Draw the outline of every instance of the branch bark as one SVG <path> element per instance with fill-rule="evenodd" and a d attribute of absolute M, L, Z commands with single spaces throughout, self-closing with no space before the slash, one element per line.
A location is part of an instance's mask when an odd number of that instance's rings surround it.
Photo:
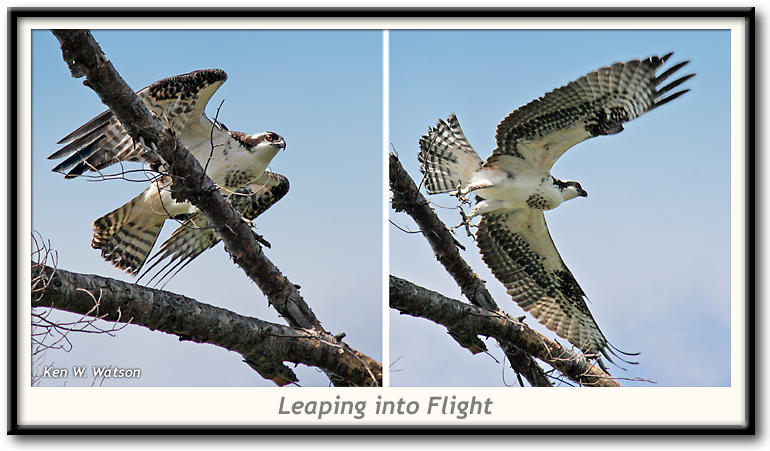
<path fill-rule="evenodd" d="M 375 374 L 381 374 L 381 364 L 370 358 L 352 349 L 341 341 L 325 332 L 319 320 L 299 293 L 298 286 L 293 284 L 264 254 L 250 226 L 226 200 L 212 180 L 206 175 L 199 163 L 184 146 L 144 105 L 116 71 L 88 30 L 51 30 L 61 44 L 63 57 L 74 77 L 86 77 L 84 84 L 94 90 L 120 121 L 133 138 L 155 148 L 165 164 L 168 172 L 173 178 L 172 197 L 179 201 L 188 201 L 206 214 L 222 239 L 228 252 L 234 261 L 258 286 L 273 307 L 295 328 L 315 329 L 326 335 L 326 339 L 341 346 L 356 357 L 365 361 Z M 335 385 L 347 385 L 346 381 L 336 379 L 329 375 Z"/>
<path fill-rule="evenodd" d="M 498 310 L 493 311 L 443 296 L 439 293 L 418 286 L 408 281 L 391 275 L 389 283 L 390 295 L 390 306 L 403 314 L 425 318 L 451 329 L 463 331 L 468 334 L 478 334 L 494 338 L 501 342 L 508 342 L 520 350 L 547 363 L 572 380 L 586 386 L 599 386 L 620 387 L 618 383 L 582 354 L 569 351 L 557 343 L 541 335 L 522 322 Z"/>
<path fill-rule="evenodd" d="M 346 345 L 330 340 L 327 333 L 311 329 L 299 329 L 240 315 L 225 309 L 209 305 L 181 295 L 99 276 L 82 274 L 33 263 L 33 270 L 49 282 L 41 297 L 32 301 L 32 307 L 49 307 L 120 323 L 131 323 L 178 336 L 183 340 L 212 344 L 241 354 L 246 362 L 263 376 L 279 385 L 284 385 L 297 381 L 296 375 L 283 362 L 299 363 L 317 367 L 352 385 L 363 386 L 378 386 L 382 375 L 364 361 L 346 349 Z"/>
<path fill-rule="evenodd" d="M 401 164 L 397 156 L 391 152 L 389 159 L 389 181 L 392 194 L 392 208 L 397 212 L 403 211 L 410 215 L 418 225 L 431 246 L 437 259 L 445 268 L 457 283 L 465 297 L 474 305 L 494 312 L 499 309 L 484 283 L 477 275 L 459 253 L 457 242 L 444 224 L 435 213 Z M 509 342 L 501 341 L 499 343 L 514 370 L 525 377 L 532 386 L 552 386 L 547 376 L 534 359 L 522 352 Z M 449 333 L 459 344 L 474 353 L 486 350 L 484 343 L 478 338 L 478 334 L 466 328 L 449 327 Z"/>

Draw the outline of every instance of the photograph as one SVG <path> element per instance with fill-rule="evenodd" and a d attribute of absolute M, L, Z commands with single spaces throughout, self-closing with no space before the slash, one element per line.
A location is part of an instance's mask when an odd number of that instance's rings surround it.
<path fill-rule="evenodd" d="M 595 361 L 623 386 L 731 386 L 730 274 L 730 157 L 730 31 L 723 30 L 396 30 L 390 32 L 390 140 L 398 159 L 442 222 L 453 232 L 450 239 L 433 248 L 411 216 L 397 210 L 396 200 L 390 213 L 390 275 L 445 296 L 466 302 L 465 292 L 435 257 L 454 247 L 484 284 L 499 308 L 568 349 L 601 357 Z M 446 326 L 393 309 L 390 320 L 391 383 L 395 386 L 519 386 L 519 381 L 498 341 L 485 339 L 486 351 L 477 353 L 448 336 Z M 546 365 L 543 383 L 561 386 L 579 385 Z"/>
<path fill-rule="evenodd" d="M 266 257 L 298 292 L 325 331 L 377 363 L 382 360 L 381 317 L 381 211 L 382 185 L 380 179 L 382 130 L 382 33 L 368 30 L 104 30 L 92 31 L 106 58 L 154 115 L 170 127 L 253 230 Z M 162 289 L 221 309 L 208 315 L 236 314 L 286 326 L 297 320 L 269 305 L 273 302 L 227 252 L 213 223 L 192 204 L 172 199 L 171 177 L 153 144 L 134 139 L 82 78 L 73 78 L 62 54 L 62 45 L 50 29 L 32 31 L 32 230 L 38 258 L 57 270 L 98 276 L 149 289 Z M 287 370 L 297 377 L 256 373 L 234 337 L 214 337 L 211 323 L 200 323 L 202 333 L 185 332 L 193 325 L 158 319 L 122 322 L 102 321 L 58 309 L 35 309 L 32 323 L 34 368 L 31 383 L 36 386 L 329 386 L 329 376 L 316 367 L 301 365 Z M 155 303 L 145 305 L 164 315 L 194 314 L 179 307 Z M 230 327 L 231 318 L 216 327 Z"/>
<path fill-rule="evenodd" d="M 432 9 L 256 9 L 9 9 L 9 318 L 9 434 L 80 433 L 236 434 L 299 437 L 311 434 L 549 436 L 572 434 L 756 434 L 755 163 L 755 9 L 436 8 Z"/>

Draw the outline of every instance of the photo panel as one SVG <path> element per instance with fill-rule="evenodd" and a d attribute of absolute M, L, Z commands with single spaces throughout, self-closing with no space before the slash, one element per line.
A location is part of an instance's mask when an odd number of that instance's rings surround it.
<path fill-rule="evenodd" d="M 231 201 L 253 224 L 253 231 L 262 237 L 262 251 L 298 290 L 326 331 L 346 334 L 345 342 L 376 361 L 381 361 L 381 182 L 371 174 L 380 174 L 382 33 L 372 30 L 139 30 L 99 29 L 92 34 L 110 61 L 132 89 L 143 92 L 143 101 L 176 132 Z M 93 91 L 71 76 L 56 37 L 49 29 L 32 30 L 32 229 L 37 242 L 50 252 L 48 264 L 62 270 L 95 275 L 176 293 L 239 315 L 287 324 L 253 280 L 230 259 L 212 225 L 201 213 L 169 198 L 170 186 L 151 149 L 133 142 L 117 121 L 101 120 L 57 145 L 58 141 L 107 109 Z M 260 377 L 233 344 L 213 343 L 207 333 L 184 333 L 185 325 L 90 323 L 77 314 L 53 310 L 33 326 L 35 341 L 33 386 L 227 387 L 276 386 L 274 377 Z M 302 365 L 292 369 L 300 386 L 329 386 L 329 377 L 317 368 Z M 72 323 L 94 333 L 67 332 L 46 326 Z M 180 125 L 189 107 L 195 117 Z M 183 315 L 177 307 L 163 313 Z M 63 174 L 82 175 L 68 180 Z"/>
<path fill-rule="evenodd" d="M 540 30 L 395 30 L 390 32 L 391 140 L 404 167 L 463 248 L 459 254 L 482 279 L 500 308 L 550 338 L 558 338 L 568 348 L 604 352 L 603 362 L 624 387 L 723 387 L 731 385 L 731 33 L 726 29 L 604 30 Z M 488 353 L 474 355 L 446 335 L 446 328 L 391 311 L 391 384 L 397 386 L 507 386 L 520 384 L 498 342 L 487 340 Z M 409 216 L 391 210 L 390 273 L 455 299 L 465 299 L 449 272 L 437 261 L 427 239 L 404 230 L 419 230 Z M 463 213 L 481 212 L 466 229 L 455 188 L 475 184 L 487 187 L 467 195 Z M 576 385 L 557 371 L 549 374 L 554 385 Z M 549 185 L 565 197 L 550 201 Z M 675 69 L 666 81 L 659 79 L 670 68 Z M 688 90 L 668 103 L 666 96 Z"/>

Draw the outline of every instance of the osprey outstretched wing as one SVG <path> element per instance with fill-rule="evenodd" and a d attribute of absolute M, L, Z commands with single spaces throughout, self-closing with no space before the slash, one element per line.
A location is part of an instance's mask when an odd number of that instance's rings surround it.
<path fill-rule="evenodd" d="M 484 163 L 470 145 L 454 115 L 441 121 L 420 139 L 419 159 L 428 193 L 457 192 L 461 195 L 476 192 L 476 203 L 469 216 L 482 215 L 475 238 L 483 259 L 517 304 L 551 330 L 585 352 L 604 355 L 611 363 L 611 356 L 632 355 L 618 350 L 607 341 L 586 305 L 586 295 L 560 257 L 547 228 L 543 211 L 555 208 L 566 200 L 588 195 L 578 182 L 559 180 L 550 174 L 551 167 L 564 152 L 576 144 L 593 137 L 618 133 L 623 130 L 623 124 L 686 93 L 688 89 L 670 92 L 695 75 L 685 75 L 661 87 L 662 83 L 689 62 L 678 63 L 659 75 L 658 70 L 670 58 L 670 54 L 614 64 L 590 73 L 515 110 L 498 125 L 496 135 L 497 147 Z"/>
<path fill-rule="evenodd" d="M 161 172 L 161 162 L 157 154 L 141 143 L 134 142 L 118 119 L 108 109 L 58 142 L 65 145 L 48 159 L 67 158 L 53 169 L 64 174 L 66 178 L 74 178 L 88 172 L 100 172 L 111 165 L 125 161 L 138 161 L 148 163 L 151 172 L 156 173 L 148 188 L 128 203 L 95 221 L 92 247 L 100 249 L 103 258 L 132 274 L 137 273 L 144 264 L 165 221 L 170 218 L 185 219 L 200 213 L 188 203 L 179 203 L 172 199 L 170 193 L 171 178 Z M 218 186 L 229 193 L 258 182 L 272 159 L 285 145 L 284 139 L 275 133 L 269 132 L 253 135 L 228 130 L 222 123 L 212 121 L 205 115 L 205 107 L 214 93 L 227 78 L 226 72 L 216 69 L 195 71 L 161 80 L 137 92 L 138 97 L 165 125 L 169 127 L 202 165 L 207 168 L 207 173 Z M 190 260 L 199 254 L 191 254 Z M 180 244 L 178 237 L 175 246 Z"/>
<path fill-rule="evenodd" d="M 491 163 L 504 156 L 516 156 L 526 159 L 544 170 L 549 170 L 562 154 L 571 147 L 589 138 L 619 133 L 623 130 L 623 124 L 686 93 L 688 89 L 665 95 L 694 76 L 694 74 L 684 76 L 664 86 L 659 86 L 690 61 L 678 63 L 659 75 L 655 73 L 672 56 L 673 52 L 660 57 L 655 56 L 642 60 L 634 60 L 601 68 L 563 86 L 513 111 L 498 125 L 496 134 L 497 148 L 487 163 Z"/>

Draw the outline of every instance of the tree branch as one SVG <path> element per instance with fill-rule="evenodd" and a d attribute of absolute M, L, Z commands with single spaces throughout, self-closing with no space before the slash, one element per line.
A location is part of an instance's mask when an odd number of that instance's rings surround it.
<path fill-rule="evenodd" d="M 404 168 L 395 154 L 391 153 L 389 157 L 389 181 L 392 194 L 392 208 L 397 212 L 404 211 L 412 217 L 430 244 L 438 261 L 442 264 L 456 282 L 467 299 L 476 306 L 493 311 L 500 310 L 484 284 L 459 253 L 457 242 L 444 224 L 437 216 Z M 514 346 L 506 342 L 499 342 L 514 370 L 525 377 L 532 386 L 551 386 L 549 379 L 533 358 L 524 354 Z M 448 328 L 450 335 L 462 346 L 474 353 L 486 350 L 485 345 L 472 330 Z"/>
<path fill-rule="evenodd" d="M 403 314 L 425 318 L 451 329 L 463 331 L 468 334 L 478 334 L 494 338 L 501 342 L 510 343 L 520 350 L 547 363 L 574 381 L 587 386 L 606 386 L 619 387 L 618 383 L 582 354 L 569 351 L 557 343 L 541 335 L 522 322 L 500 311 L 493 311 L 443 296 L 439 293 L 420 287 L 410 282 L 391 275 L 389 283 L 390 295 L 390 306 Z"/>
<path fill-rule="evenodd" d="M 63 57 L 74 77 L 86 76 L 85 85 L 93 89 L 121 122 L 129 134 L 137 141 L 142 141 L 158 152 L 173 179 L 171 195 L 176 201 L 188 201 L 206 214 L 225 244 L 226 249 L 233 259 L 258 286 L 270 303 L 293 327 L 309 329 L 313 328 L 325 333 L 320 322 L 300 294 L 298 290 L 264 254 L 250 226 L 230 205 L 213 182 L 204 172 L 200 164 L 176 137 L 148 110 L 107 59 L 88 30 L 51 30 L 61 44 Z M 366 362 L 375 374 L 381 374 L 381 364 L 368 357 L 353 350 L 333 336 L 326 334 L 328 340 L 341 346 Z M 345 381 L 336 380 L 332 377 L 334 385 L 346 385 Z"/>
<path fill-rule="evenodd" d="M 115 322 L 138 324 L 147 328 L 179 336 L 181 340 L 212 344 L 241 354 L 246 362 L 264 377 L 280 385 L 297 382 L 296 376 L 283 362 L 299 363 L 317 367 L 352 385 L 365 386 L 378 386 L 382 376 L 364 360 L 345 349 L 346 345 L 330 340 L 328 334 L 317 330 L 298 329 L 236 314 L 228 310 L 202 303 L 181 295 L 99 276 L 75 273 L 33 263 L 33 270 L 49 282 L 41 297 L 32 301 L 32 307 L 50 307 Z"/>

